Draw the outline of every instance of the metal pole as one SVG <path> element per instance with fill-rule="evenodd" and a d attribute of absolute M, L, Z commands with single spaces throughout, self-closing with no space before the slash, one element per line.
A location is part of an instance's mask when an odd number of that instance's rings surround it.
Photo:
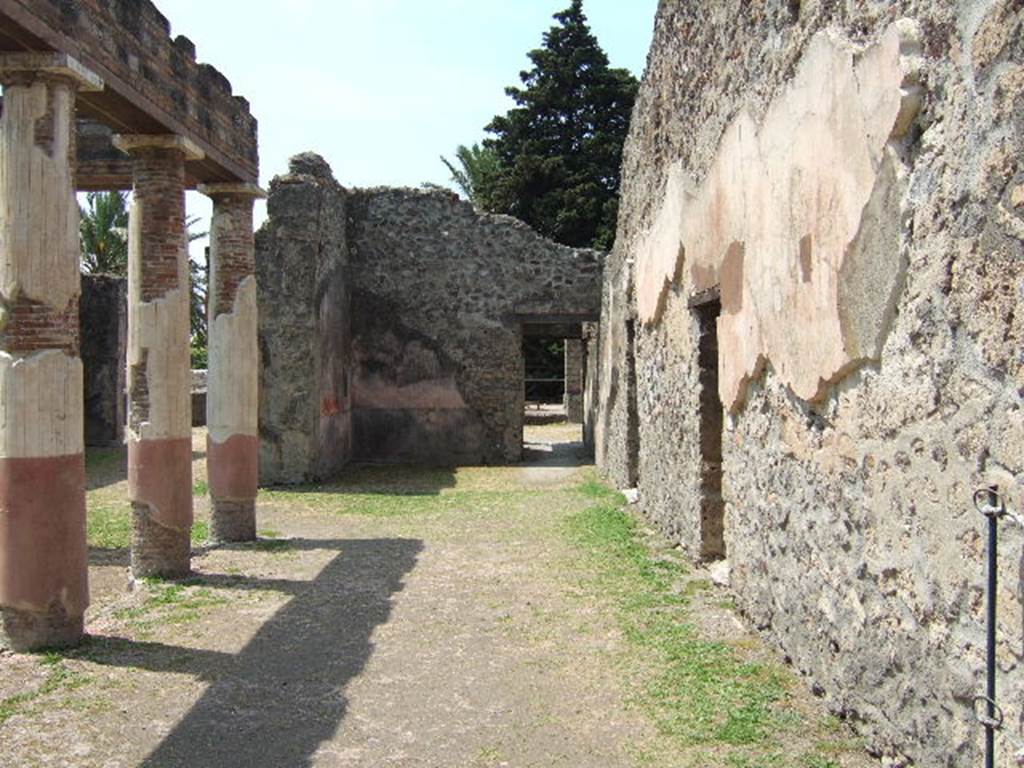
<path fill-rule="evenodd" d="M 985 768 L 995 768 L 995 732 L 1003 726 L 1003 715 L 996 701 L 996 650 L 998 551 L 998 521 L 1006 512 L 1005 504 L 995 485 L 976 491 L 973 498 L 976 509 L 987 519 L 988 531 L 986 610 L 986 695 L 975 700 L 975 707 L 982 699 L 985 703 L 985 716 L 975 715 L 985 728 Z"/>
<path fill-rule="evenodd" d="M 990 723 L 986 726 L 985 739 L 985 768 L 995 768 L 995 746 L 994 741 L 995 729 L 992 724 L 996 717 L 996 599 L 998 563 L 998 514 L 992 513 L 987 515 L 988 523 L 988 566 L 986 622 L 987 626 L 987 713 Z M 995 492 L 989 494 L 989 505 L 993 510 L 998 508 Z"/>

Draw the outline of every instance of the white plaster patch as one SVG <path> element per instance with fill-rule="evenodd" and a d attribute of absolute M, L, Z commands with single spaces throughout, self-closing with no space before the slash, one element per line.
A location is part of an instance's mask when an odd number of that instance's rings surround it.
<path fill-rule="evenodd" d="M 917 27 L 906 19 L 890 26 L 879 43 L 859 54 L 826 31 L 812 38 L 793 80 L 770 105 L 760 127 L 745 110 L 728 126 L 706 179 L 698 187 L 680 166 L 671 169 L 661 210 L 637 249 L 637 302 L 641 321 L 650 324 L 659 322 L 669 284 L 678 279 L 689 295 L 720 284 L 723 308 L 719 323 L 721 399 L 733 411 L 743 404 L 747 384 L 769 360 L 777 373 L 801 399 L 812 400 L 862 361 L 878 356 L 904 267 L 899 253 L 898 162 L 888 144 L 908 130 L 921 101 L 916 75 Z"/>
<path fill-rule="evenodd" d="M 210 327 L 209 338 L 209 361 L 207 395 L 207 424 L 210 436 L 215 442 L 222 443 L 235 434 L 257 436 L 258 392 L 257 289 L 255 276 L 248 276 L 239 284 L 231 312 L 218 315 Z"/>
<path fill-rule="evenodd" d="M 84 449 L 82 400 L 83 384 L 83 367 L 80 359 L 69 356 L 60 350 L 46 350 L 26 356 L 14 356 L 0 351 L 0 458 L 39 458 L 65 456 L 81 453 Z"/>
<path fill-rule="evenodd" d="M 129 325 L 127 358 L 129 391 L 133 388 L 132 369 L 144 361 L 149 405 L 149 418 L 134 429 L 128 427 L 126 437 L 132 440 L 144 440 L 186 438 L 191 435 L 191 386 L 190 351 L 187 344 L 189 336 L 189 300 L 187 292 L 177 288 L 159 299 L 149 302 L 135 301 L 129 296 Z"/>
<path fill-rule="evenodd" d="M 74 102 L 72 85 L 38 82 L 30 86 L 6 86 L 3 93 L 4 101 L 0 125 L 0 279 L 0 291 L 9 300 L 23 296 L 62 311 L 80 291 L 79 258 L 79 214 L 68 157 Z M 36 144 L 36 123 L 47 111 L 48 89 L 52 90 L 53 134 L 49 153 Z"/>

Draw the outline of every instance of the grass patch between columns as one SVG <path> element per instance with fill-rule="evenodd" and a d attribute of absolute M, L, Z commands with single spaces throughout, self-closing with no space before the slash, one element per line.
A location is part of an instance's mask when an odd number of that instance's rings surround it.
<path fill-rule="evenodd" d="M 54 652 L 43 654 L 39 663 L 46 668 L 47 673 L 41 685 L 36 689 L 0 699 L 0 725 L 26 709 L 37 700 L 50 694 L 75 690 L 91 682 L 91 678 L 67 667 L 61 654 Z"/>

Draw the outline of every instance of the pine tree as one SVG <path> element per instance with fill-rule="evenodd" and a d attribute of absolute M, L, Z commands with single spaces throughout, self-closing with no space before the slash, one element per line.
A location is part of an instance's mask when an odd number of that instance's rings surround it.
<path fill-rule="evenodd" d="M 589 28 L 580 0 L 572 0 L 570 7 L 554 16 L 558 24 L 544 34 L 542 47 L 527 54 L 534 67 L 519 74 L 523 87 L 508 87 L 505 92 L 519 105 L 503 116 L 497 116 L 485 129 L 495 136 L 484 141 L 484 146 L 495 153 L 501 166 L 476 193 L 489 210 L 514 215 L 543 234 L 565 245 L 610 248 L 615 234 L 622 153 L 638 83 L 627 70 L 610 68 L 608 59 Z"/>

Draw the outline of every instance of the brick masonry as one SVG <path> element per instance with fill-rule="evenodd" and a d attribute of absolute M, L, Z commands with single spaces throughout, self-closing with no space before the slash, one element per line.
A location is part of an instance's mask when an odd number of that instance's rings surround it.
<path fill-rule="evenodd" d="M 82 366 L 78 354 L 78 316 L 80 288 L 78 242 L 78 211 L 73 182 L 75 84 L 56 74 L 58 66 L 45 73 L 32 72 L 24 57 L 0 55 L 0 80 L 4 87 L 4 108 L 0 118 L 0 241 L 4 244 L 0 281 L 3 332 L 0 336 L 0 380 L 4 409 L 0 433 L 0 518 L 0 644 L 20 651 L 73 643 L 80 639 L 88 599 L 82 419 Z"/>
<path fill-rule="evenodd" d="M 185 226 L 184 177 L 185 151 L 165 146 L 163 137 L 153 138 L 153 145 L 133 137 L 129 146 L 134 165 L 134 197 L 130 216 L 129 253 L 128 441 L 129 491 L 133 514 L 132 571 L 136 577 L 176 577 L 189 573 L 189 543 L 192 520 L 191 471 L 191 373 L 189 363 L 189 290 Z"/>
<path fill-rule="evenodd" d="M 36 35 L 54 49 L 69 52 L 106 81 L 106 90 L 82 98 L 82 113 L 108 121 L 122 131 L 167 132 L 187 136 L 200 143 L 210 162 L 193 169 L 202 181 L 256 181 L 258 174 L 257 125 L 244 98 L 234 95 L 229 80 L 213 66 L 197 61 L 195 45 L 183 35 L 172 37 L 171 24 L 150 0 L 121 0 L 112 3 L 99 0 L 63 0 L 60 4 L 43 0 L 13 0 L 0 9 L 0 27 L 12 40 L 24 39 L 27 46 Z"/>

